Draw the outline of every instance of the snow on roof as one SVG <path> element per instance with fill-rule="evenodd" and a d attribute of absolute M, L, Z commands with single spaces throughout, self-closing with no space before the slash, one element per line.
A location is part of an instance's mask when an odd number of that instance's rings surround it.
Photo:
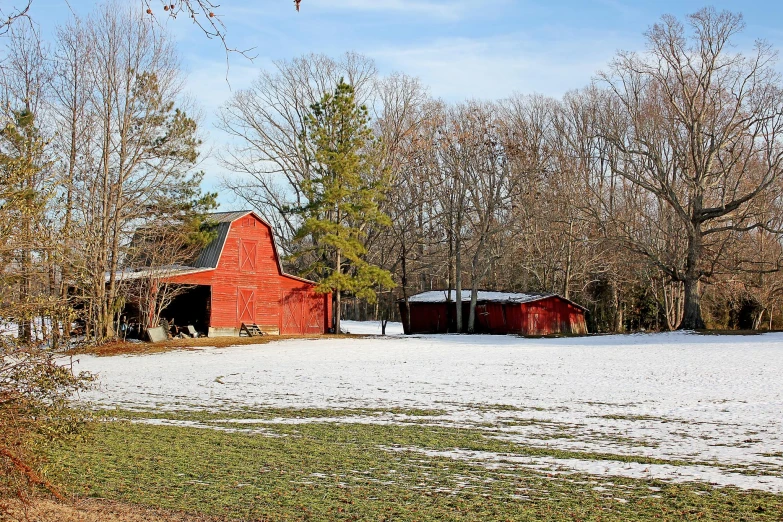
<path fill-rule="evenodd" d="M 477 301 L 492 302 L 523 303 L 539 300 L 557 294 L 537 293 L 519 293 L 488 291 L 477 291 Z M 447 302 L 447 290 L 433 290 L 414 295 L 409 298 L 409 302 L 432 303 Z M 471 293 L 470 289 L 461 291 L 461 298 L 463 302 L 471 301 Z M 453 289 L 451 292 L 451 301 L 456 301 L 456 293 Z"/>
<path fill-rule="evenodd" d="M 211 269 L 209 268 L 204 268 L 179 265 L 170 265 L 153 268 L 144 268 L 136 270 L 126 269 L 115 273 L 115 280 L 120 281 L 124 281 L 150 277 L 169 277 L 200 272 Z M 109 277 L 110 273 L 105 273 L 105 281 L 109 281 Z"/>

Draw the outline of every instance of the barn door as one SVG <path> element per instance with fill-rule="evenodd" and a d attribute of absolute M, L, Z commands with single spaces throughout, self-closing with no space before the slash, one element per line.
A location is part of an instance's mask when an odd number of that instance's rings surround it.
<path fill-rule="evenodd" d="M 307 313 L 306 321 L 307 329 L 307 333 L 323 333 L 325 312 L 324 301 L 324 297 L 320 295 L 316 296 L 310 295 L 306 296 L 305 306 Z"/>
<path fill-rule="evenodd" d="M 281 333 L 286 334 L 296 334 L 303 333 L 303 302 L 301 292 L 292 291 L 287 293 L 284 292 L 282 301 L 283 307 L 283 312 Z"/>
<path fill-rule="evenodd" d="M 237 309 L 239 322 L 248 324 L 255 323 L 255 290 L 251 289 L 239 289 L 237 299 Z"/>

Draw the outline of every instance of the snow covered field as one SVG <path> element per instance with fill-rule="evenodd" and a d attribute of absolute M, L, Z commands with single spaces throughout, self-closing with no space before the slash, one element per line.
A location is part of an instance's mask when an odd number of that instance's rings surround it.
<path fill-rule="evenodd" d="M 105 357 L 80 356 L 77 369 L 99 373 L 100 388 L 82 397 L 102 406 L 172 409 L 196 408 L 233 409 L 244 407 L 405 408 L 444 410 L 444 414 L 418 418 L 434 424 L 482 429 L 490 435 L 534 446 L 610 455 L 581 460 L 454 452 L 448 456 L 482 461 L 490 465 L 525 465 L 560 472 L 575 470 L 594 474 L 704 481 L 783 493 L 783 333 L 754 336 L 705 336 L 677 333 L 554 339 L 526 339 L 514 337 L 449 335 L 412 337 L 398 336 L 353 339 L 291 340 L 262 345 L 177 351 L 150 355 Z M 391 413 L 329 419 L 344 422 L 404 422 L 408 416 Z M 627 455 L 660 458 L 673 463 L 646 464 L 623 462 L 611 455 Z M 377 323 L 347 324 L 345 329 L 354 333 L 373 333 Z M 389 333 L 400 327 L 391 323 Z"/>
<path fill-rule="evenodd" d="M 341 329 L 343 332 L 358 335 L 381 335 L 382 331 L 380 322 L 376 321 L 355 321 L 343 320 L 341 323 Z M 386 335 L 403 335 L 403 328 L 402 323 L 396 322 L 388 322 L 386 329 Z"/>

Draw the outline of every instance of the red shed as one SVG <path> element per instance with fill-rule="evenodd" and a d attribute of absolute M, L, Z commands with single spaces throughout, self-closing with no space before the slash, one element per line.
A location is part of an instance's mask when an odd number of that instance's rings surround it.
<path fill-rule="evenodd" d="M 544 335 L 559 333 L 578 334 L 586 334 L 585 308 L 556 294 L 479 291 L 477 298 L 475 329 L 477 333 L 505 334 Z M 405 333 L 444 333 L 456 331 L 456 311 L 455 292 L 451 290 L 451 299 L 447 298 L 447 291 L 437 290 L 420 293 L 409 298 L 410 312 L 410 325 L 404 301 L 399 302 L 401 316 Z M 462 307 L 463 323 L 462 331 L 466 333 L 470 307 L 471 291 L 462 291 Z"/>
<path fill-rule="evenodd" d="M 174 319 L 177 325 L 194 324 L 210 336 L 238 336 L 241 324 L 257 324 L 263 332 L 271 334 L 302 334 L 327 332 L 331 326 L 331 295 L 314 291 L 317 283 L 288 274 L 283 271 L 270 224 L 253 211 L 211 213 L 210 220 L 217 223 L 217 237 L 201 251 L 196 261 L 189 266 L 169 268 L 164 281 L 196 286 L 186 293 L 179 296 L 164 310 L 163 317 Z"/>

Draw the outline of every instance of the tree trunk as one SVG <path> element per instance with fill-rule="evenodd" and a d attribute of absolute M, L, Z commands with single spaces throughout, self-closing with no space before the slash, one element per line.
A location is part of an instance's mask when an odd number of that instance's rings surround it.
<path fill-rule="evenodd" d="M 768 330 L 771 331 L 773 330 L 773 313 L 774 307 L 772 306 L 770 306 L 769 313 L 769 323 Z"/>
<path fill-rule="evenodd" d="M 341 333 L 341 290 L 337 287 L 334 294 L 335 303 L 334 310 L 334 322 L 335 334 Z M 338 271 L 338 275 L 341 271 L 341 253 L 339 248 L 336 253 L 336 270 Z"/>
<path fill-rule="evenodd" d="M 21 251 L 21 273 L 19 291 L 19 296 L 23 312 L 18 319 L 18 338 L 23 343 L 32 341 L 32 327 L 33 315 L 31 312 L 31 289 L 32 259 L 32 253 L 29 247 L 32 236 L 30 219 L 26 217 L 23 222 L 24 238 L 24 245 Z"/>
<path fill-rule="evenodd" d="M 569 223 L 569 229 L 568 244 L 564 277 L 563 288 L 563 297 L 566 299 L 570 299 L 570 284 L 572 268 L 573 244 L 572 238 L 573 236 L 573 219 Z"/>
<path fill-rule="evenodd" d="M 684 307 L 685 311 L 683 319 L 679 327 L 680 330 L 684 330 L 705 329 L 705 324 L 702 318 L 700 303 L 700 281 L 696 278 L 688 279 L 684 282 L 685 292 L 685 302 Z"/>
<path fill-rule="evenodd" d="M 469 313 L 468 326 L 468 333 L 475 333 L 475 321 L 477 297 L 477 292 L 476 283 L 472 283 L 471 296 Z"/>
<path fill-rule="evenodd" d="M 456 329 L 457 333 L 462 333 L 462 298 L 461 253 L 461 243 L 460 236 L 457 235 L 455 243 L 455 297 L 456 319 Z"/>
<path fill-rule="evenodd" d="M 448 240 L 448 260 L 447 283 L 447 287 L 446 308 L 445 312 L 446 316 L 446 332 L 450 332 L 451 320 L 451 312 L 450 305 L 452 301 L 452 293 L 454 282 L 454 265 L 452 261 L 454 258 L 454 254 L 453 235 L 449 231 Z"/>
<path fill-rule="evenodd" d="M 410 326 L 411 316 L 409 298 L 407 288 L 407 283 L 408 279 L 407 274 L 407 250 L 404 241 L 402 243 L 401 273 L 401 283 L 405 308 L 406 321 L 402 322 L 408 325 L 407 328 L 406 334 L 411 334 Z M 383 331 L 385 335 L 385 325 L 383 325 Z"/>
<path fill-rule="evenodd" d="M 686 271 L 684 279 L 684 314 L 683 319 L 678 329 L 683 330 L 688 330 L 705 329 L 705 324 L 702 318 L 700 303 L 700 280 L 699 263 L 701 255 L 702 245 L 701 231 L 697 228 L 699 227 L 694 225 L 694 229 L 689 238 Z"/>
<path fill-rule="evenodd" d="M 613 331 L 617 333 L 622 333 L 624 330 L 624 321 L 622 307 L 619 293 L 616 282 L 612 281 L 611 284 L 611 290 L 612 302 L 614 310 L 613 319 Z"/>
<path fill-rule="evenodd" d="M 478 270 L 479 256 L 482 249 L 483 251 L 483 236 L 473 257 L 471 265 L 471 296 L 468 323 L 468 333 L 475 333 L 475 321 L 477 297 L 478 285 Z"/>

